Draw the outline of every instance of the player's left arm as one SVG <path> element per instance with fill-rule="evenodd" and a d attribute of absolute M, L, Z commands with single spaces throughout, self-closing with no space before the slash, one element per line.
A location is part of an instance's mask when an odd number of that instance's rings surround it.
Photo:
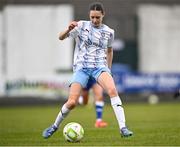
<path fill-rule="evenodd" d="M 107 50 L 107 60 L 108 68 L 111 69 L 113 57 L 113 51 L 112 47 L 109 47 Z"/>
<path fill-rule="evenodd" d="M 110 38 L 108 39 L 107 52 L 106 51 L 107 55 L 107 59 L 108 67 L 111 71 L 112 62 L 113 58 L 113 51 L 112 44 L 114 40 L 114 30 L 112 30 L 110 34 Z"/>

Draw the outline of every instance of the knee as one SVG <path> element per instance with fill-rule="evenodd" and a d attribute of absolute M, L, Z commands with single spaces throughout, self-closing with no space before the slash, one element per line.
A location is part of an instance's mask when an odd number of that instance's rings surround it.
<path fill-rule="evenodd" d="M 110 97 L 113 97 L 118 95 L 117 92 L 116 88 L 115 87 L 111 87 L 110 89 L 109 87 L 107 92 Z"/>
<path fill-rule="evenodd" d="M 72 108 L 76 107 L 77 103 L 77 100 L 72 98 L 69 98 L 67 102 L 67 105 L 69 109 L 74 109 Z"/>
<path fill-rule="evenodd" d="M 74 100 L 70 100 L 72 99 L 68 100 L 67 105 L 69 109 L 73 109 L 76 105 L 78 103 Z"/>

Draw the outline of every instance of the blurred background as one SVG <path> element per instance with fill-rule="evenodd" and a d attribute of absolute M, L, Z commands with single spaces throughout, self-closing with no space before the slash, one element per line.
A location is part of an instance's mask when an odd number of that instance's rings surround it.
<path fill-rule="evenodd" d="M 1 0 L 0 3 L 0 105 L 27 103 L 56 103 L 67 99 L 69 81 L 72 75 L 72 61 L 73 57 L 74 41 L 70 39 L 60 42 L 58 39 L 59 32 L 65 29 L 72 20 L 89 20 L 88 11 L 89 5 L 94 0 Z M 98 0 L 104 4 L 106 15 L 103 22 L 115 30 L 115 39 L 113 43 L 114 55 L 112 70 L 117 87 L 119 93 L 124 96 L 124 101 L 157 103 L 161 101 L 179 101 L 179 99 L 174 99 L 173 94 L 180 89 L 180 0 Z"/>

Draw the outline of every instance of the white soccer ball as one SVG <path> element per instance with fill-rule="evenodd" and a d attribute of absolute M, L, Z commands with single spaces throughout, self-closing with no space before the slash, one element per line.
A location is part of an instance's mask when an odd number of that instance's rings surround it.
<path fill-rule="evenodd" d="M 84 130 L 82 126 L 78 123 L 74 122 L 70 122 L 72 123 L 68 123 L 67 126 L 66 124 L 63 130 L 63 134 L 66 141 L 73 142 L 79 142 L 84 136 Z"/>

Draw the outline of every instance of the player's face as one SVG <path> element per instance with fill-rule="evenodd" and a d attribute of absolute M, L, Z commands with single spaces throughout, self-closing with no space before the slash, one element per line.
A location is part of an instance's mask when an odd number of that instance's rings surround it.
<path fill-rule="evenodd" d="M 91 10 L 89 14 L 90 19 L 92 23 L 95 27 L 99 27 L 102 23 L 102 21 L 104 16 L 101 11 Z"/>

